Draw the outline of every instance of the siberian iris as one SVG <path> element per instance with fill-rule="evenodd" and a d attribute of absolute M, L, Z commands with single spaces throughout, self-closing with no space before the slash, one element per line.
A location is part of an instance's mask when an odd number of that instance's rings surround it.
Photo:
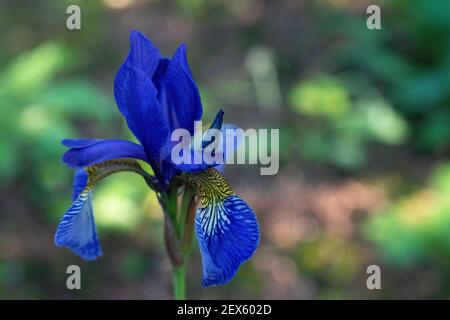
<path fill-rule="evenodd" d="M 222 285 L 232 279 L 241 264 L 250 258 L 258 246 L 259 234 L 257 219 L 249 205 L 233 192 L 222 175 L 218 164 L 191 164 L 176 165 L 171 160 L 171 133 L 176 129 L 183 128 L 194 134 L 194 122 L 202 119 L 202 106 L 199 92 L 188 64 L 185 44 L 180 45 L 171 58 L 163 57 L 158 49 L 140 31 L 132 31 L 130 35 L 130 51 L 117 73 L 114 84 L 115 100 L 129 128 L 140 143 L 122 140 L 104 140 L 80 138 L 63 140 L 62 144 L 70 149 L 62 156 L 63 162 L 74 169 L 73 202 L 62 218 L 55 235 L 56 246 L 65 246 L 85 260 L 94 260 L 102 255 L 93 214 L 92 189 L 99 181 L 113 173 L 124 171 L 134 172 L 142 176 L 149 187 L 155 191 L 164 213 L 165 244 L 173 267 L 173 277 L 176 298 L 184 297 L 184 273 L 191 246 L 191 237 L 195 228 L 202 259 L 202 286 Z M 223 113 L 220 109 L 210 128 L 223 130 L 226 126 L 222 124 Z M 153 172 L 149 173 L 142 168 L 138 161 L 148 162 Z M 213 141 L 203 141 L 201 148 L 208 146 Z"/>

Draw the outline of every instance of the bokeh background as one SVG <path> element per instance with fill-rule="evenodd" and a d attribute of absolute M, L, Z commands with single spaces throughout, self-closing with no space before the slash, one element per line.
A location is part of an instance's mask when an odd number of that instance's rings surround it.
<path fill-rule="evenodd" d="M 132 138 L 114 103 L 112 90 L 114 75 L 128 51 L 129 30 L 140 29 L 159 46 L 164 54 L 171 55 L 180 42 L 186 42 L 193 74 L 200 87 L 206 120 L 211 120 L 219 106 L 226 110 L 226 120 L 245 128 L 280 128 L 280 173 L 274 176 L 259 176 L 259 166 L 228 166 L 226 176 L 233 187 L 254 209 L 261 223 L 261 244 L 254 257 L 242 267 L 232 282 L 225 286 L 202 290 L 200 254 L 196 250 L 189 265 L 188 290 L 189 298 L 328 299 L 450 298 L 450 0 L 406 0 L 386 1 L 364 0 L 271 1 L 149 0 L 53 1 L 0 0 L 0 298 L 125 299 L 171 299 L 170 265 L 163 246 L 162 215 L 155 197 L 137 175 L 122 173 L 108 178 L 95 189 L 94 208 L 105 256 L 87 264 L 63 248 L 56 248 L 53 243 L 54 230 L 70 202 L 72 172 L 59 161 L 64 150 L 59 141 L 66 137 Z M 66 267 L 74 263 L 82 268 L 82 290 L 66 290 Z M 81 6 L 82 30 L 66 30 L 66 8 L 70 3 Z M 371 3 L 381 6 L 382 30 L 367 30 L 365 10 Z M 382 290 L 366 289 L 366 268 L 373 263 L 382 269 Z"/>

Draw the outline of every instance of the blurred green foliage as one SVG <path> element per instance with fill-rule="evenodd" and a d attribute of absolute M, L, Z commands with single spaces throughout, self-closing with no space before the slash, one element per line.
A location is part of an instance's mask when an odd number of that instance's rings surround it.
<path fill-rule="evenodd" d="M 368 238 L 376 243 L 384 257 L 392 264 L 404 268 L 425 262 L 440 266 L 445 273 L 450 277 L 447 266 L 450 260 L 450 164 L 446 163 L 435 168 L 432 173 L 429 184 L 413 193 L 400 198 L 386 208 L 379 214 L 372 217 L 365 227 Z"/>
<path fill-rule="evenodd" d="M 431 154 L 440 154 L 448 152 L 450 145 L 450 58 L 449 42 L 450 28 L 450 2 L 439 0 L 428 6 L 425 1 L 409 1 L 381 2 L 383 10 L 382 31 L 375 32 L 359 26 L 363 22 L 353 18 L 350 11 L 337 10 L 325 15 L 338 28 L 326 30 L 326 38 L 341 38 L 325 55 L 327 62 L 321 68 L 326 70 L 316 70 L 306 79 L 301 79 L 290 90 L 289 99 L 290 105 L 295 112 L 319 119 L 321 134 L 303 132 L 311 129 L 293 131 L 301 139 L 299 154 L 307 159 L 323 161 L 348 170 L 356 169 L 367 164 L 367 146 L 372 140 L 382 144 L 408 144 L 421 152 Z M 343 154 L 325 151 L 334 149 L 344 150 Z M 312 138 L 316 143 L 307 142 Z M 308 147 L 315 143 L 317 147 Z"/>
<path fill-rule="evenodd" d="M 290 101 L 293 109 L 301 114 L 312 118 L 312 122 L 306 123 L 304 127 L 296 129 L 300 142 L 298 146 L 300 155 L 307 160 L 328 162 L 340 168 L 352 170 L 367 164 L 367 146 L 369 142 L 374 141 L 382 144 L 397 145 L 405 142 L 408 132 L 408 124 L 380 94 L 372 93 L 374 88 L 367 88 L 361 91 L 354 88 L 352 80 L 349 85 L 345 85 L 339 78 L 328 75 L 318 75 L 309 80 L 302 81 L 291 90 Z M 320 129 L 312 127 L 317 126 L 316 122 L 320 124 Z"/>
<path fill-rule="evenodd" d="M 68 176 L 61 165 L 55 166 L 64 150 L 60 144 L 61 139 L 72 136 L 77 136 L 77 122 L 87 124 L 92 123 L 106 131 L 113 125 L 107 121 L 111 119 L 111 101 L 87 79 L 78 78 L 68 78 L 61 80 L 57 80 L 62 73 L 72 67 L 70 50 L 57 43 L 45 43 L 30 51 L 22 53 L 2 69 L 0 80 L 0 137 L 0 180 L 2 185 L 18 179 L 25 179 L 24 187 L 40 196 L 47 196 L 58 187 L 65 184 Z"/>

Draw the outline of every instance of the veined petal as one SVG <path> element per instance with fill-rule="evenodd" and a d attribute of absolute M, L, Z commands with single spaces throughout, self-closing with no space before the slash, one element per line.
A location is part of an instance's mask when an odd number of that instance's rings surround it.
<path fill-rule="evenodd" d="M 130 65 L 124 65 L 125 76 L 119 81 L 116 77 L 115 88 L 115 95 L 116 101 L 127 121 L 129 127 L 144 147 L 147 157 L 152 165 L 156 165 L 159 161 L 159 154 L 162 148 L 167 142 L 169 138 L 169 129 L 168 122 L 157 99 L 157 92 L 150 78 L 142 71 Z"/>
<path fill-rule="evenodd" d="M 85 188 L 78 196 L 64 215 L 57 229 L 55 236 L 55 244 L 58 246 L 65 246 L 82 258 L 86 260 L 94 260 L 102 255 L 102 250 L 99 243 L 96 227 L 93 215 L 91 193 L 90 188 Z"/>
<path fill-rule="evenodd" d="M 122 66 L 119 70 L 117 76 L 120 77 L 122 72 L 125 71 L 121 69 L 124 65 L 129 64 L 142 71 L 146 75 L 151 78 L 155 71 L 158 66 L 159 60 L 162 58 L 159 49 L 141 32 L 137 30 L 130 31 L 130 49 L 129 53 Z"/>
<path fill-rule="evenodd" d="M 74 173 L 73 184 L 72 202 L 73 201 L 75 201 L 81 192 L 86 188 L 88 181 L 89 176 L 87 171 L 85 169 L 81 168 L 77 168 Z"/>
<path fill-rule="evenodd" d="M 179 45 L 179 46 L 174 54 L 172 58 L 173 62 L 177 64 L 179 66 L 192 78 L 192 73 L 188 63 L 187 54 L 187 45 L 183 43 Z"/>
<path fill-rule="evenodd" d="M 70 167 L 81 167 L 90 166 L 94 164 L 109 160 L 121 158 L 131 158 L 148 161 L 143 147 L 135 143 L 124 140 L 105 140 L 83 139 L 64 139 L 62 143 L 66 146 L 72 147 L 62 156 L 62 161 Z"/>
<path fill-rule="evenodd" d="M 188 182 L 201 198 L 201 206 L 198 210 L 196 216 L 195 227 L 202 257 L 203 272 L 202 283 L 204 287 L 223 284 L 231 280 L 241 265 L 252 256 L 259 243 L 259 232 L 257 219 L 253 211 L 241 198 L 234 194 L 223 177 L 217 170 L 211 168 L 197 174 L 186 174 Z"/>
<path fill-rule="evenodd" d="M 157 91 L 157 99 L 159 102 L 163 113 L 168 122 L 169 128 L 171 132 L 174 128 L 170 125 L 174 122 L 171 118 L 175 117 L 173 110 L 170 109 L 168 105 L 166 88 L 165 85 L 165 80 L 167 72 L 167 68 L 170 62 L 170 58 L 162 58 L 159 62 L 158 66 L 152 78 L 152 82 L 155 87 Z"/>
<path fill-rule="evenodd" d="M 158 66 L 161 56 L 158 48 L 151 43 L 141 32 L 135 30 L 130 33 L 130 51 L 126 59 L 117 72 L 114 83 L 114 93 L 117 104 L 120 111 L 126 119 L 128 125 L 138 139 L 140 140 L 144 137 L 143 126 L 143 117 L 149 110 L 145 110 L 150 103 L 155 105 L 156 96 L 156 91 L 151 80 Z M 155 97 L 149 101 L 138 101 L 142 96 L 143 91 L 147 92 L 147 97 L 154 95 Z M 140 70 L 140 78 L 147 78 L 144 83 L 138 82 L 133 70 Z M 135 92 L 134 102 L 129 96 Z"/>
<path fill-rule="evenodd" d="M 129 171 L 141 174 L 146 180 L 150 182 L 152 177 L 145 172 L 135 160 L 121 159 L 102 162 L 94 166 L 90 166 L 85 169 L 78 168 L 75 173 L 74 178 L 73 203 L 65 213 L 59 225 L 55 234 L 55 244 L 58 246 L 65 246 L 77 255 L 86 260 L 92 260 L 102 256 L 102 251 L 98 240 L 97 229 L 94 220 L 92 202 L 92 193 L 91 189 L 102 179 L 111 174 L 122 171 Z"/>
<path fill-rule="evenodd" d="M 171 118 L 171 126 L 173 129 L 178 128 L 186 128 L 192 135 L 194 132 L 194 121 L 200 120 L 203 112 L 201 103 L 200 94 L 196 84 L 192 77 L 187 60 L 186 53 L 186 45 L 181 44 L 174 54 L 167 67 L 165 82 L 165 89 L 167 98 L 168 108 L 174 113 L 175 117 Z"/>

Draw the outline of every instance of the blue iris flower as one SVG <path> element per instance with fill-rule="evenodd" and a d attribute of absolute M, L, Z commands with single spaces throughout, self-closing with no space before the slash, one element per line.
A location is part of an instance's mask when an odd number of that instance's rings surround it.
<path fill-rule="evenodd" d="M 195 215 L 191 227 L 195 229 L 202 258 L 203 272 L 202 285 L 207 286 L 224 284 L 232 279 L 241 264 L 250 258 L 258 246 L 259 236 L 257 219 L 252 209 L 232 191 L 223 177 L 217 165 L 197 164 L 176 165 L 170 160 L 171 148 L 170 136 L 174 129 L 183 128 L 194 134 L 194 122 L 202 119 L 202 106 L 199 91 L 191 73 L 186 56 L 186 45 L 180 45 L 171 58 L 163 57 L 158 49 L 140 31 L 132 31 L 130 35 L 130 52 L 117 73 L 114 84 L 114 96 L 119 109 L 139 144 L 124 140 L 72 139 L 63 139 L 62 144 L 70 149 L 61 157 L 64 163 L 75 169 L 73 192 L 73 203 L 63 216 L 55 235 L 56 246 L 65 246 L 85 260 L 93 260 L 102 255 L 93 214 L 92 199 L 92 190 L 96 183 L 112 173 L 123 171 L 139 173 L 156 193 L 165 212 L 169 211 L 167 200 L 173 192 L 173 187 L 192 190 L 195 207 L 193 211 Z M 210 128 L 224 129 L 229 127 L 222 125 L 223 111 L 220 110 Z M 142 169 L 137 160 L 147 162 L 153 170 L 153 176 Z M 170 223 L 176 224 L 178 219 L 169 213 Z M 211 142 L 203 141 L 202 148 L 206 147 Z"/>

